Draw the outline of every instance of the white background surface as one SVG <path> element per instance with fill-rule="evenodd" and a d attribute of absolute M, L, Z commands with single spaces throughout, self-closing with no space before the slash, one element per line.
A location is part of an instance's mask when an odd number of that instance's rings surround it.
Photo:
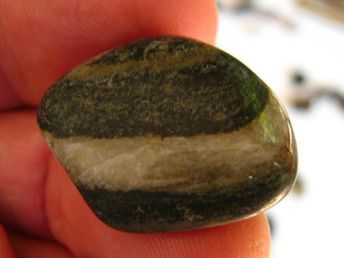
<path fill-rule="evenodd" d="M 344 258 L 344 121 L 344 112 L 333 102 L 325 99 L 316 103 L 310 110 L 304 111 L 297 110 L 287 105 L 286 101 L 286 93 L 288 86 L 288 70 L 300 68 L 312 81 L 337 86 L 343 93 L 344 87 L 344 25 L 325 18 L 297 6 L 292 0 L 264 1 L 260 0 L 258 4 L 267 9 L 272 10 L 290 19 L 295 25 L 295 29 L 288 29 L 278 22 L 260 17 L 252 14 L 235 14 L 229 11 L 220 10 L 217 46 L 236 57 L 247 65 L 269 85 L 285 103 L 293 125 L 298 145 L 299 157 L 299 176 L 304 183 L 304 193 L 300 196 L 290 195 L 268 212 L 274 218 L 275 230 L 272 245 L 271 258 L 337 257 Z"/>

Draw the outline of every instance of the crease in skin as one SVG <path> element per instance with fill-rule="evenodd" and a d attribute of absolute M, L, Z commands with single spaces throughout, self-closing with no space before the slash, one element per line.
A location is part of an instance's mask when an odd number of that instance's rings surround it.
<path fill-rule="evenodd" d="M 0 65 L 0 111 L 5 110 L 6 110 L 18 107 L 22 105 L 22 101 L 18 95 L 15 90 L 10 84 L 1 68 L 1 63 Z"/>
<path fill-rule="evenodd" d="M 0 173 L 0 185 L 3 185 L 0 201 L 0 219 L 9 226 L 21 232 L 44 238 L 52 238 L 47 225 L 45 202 L 45 185 L 47 169 L 46 159 L 51 153 L 45 142 L 42 140 L 35 122 L 35 113 L 34 109 L 27 109 L 15 110 L 2 113 L 0 121 L 0 166 L 3 170 Z"/>
<path fill-rule="evenodd" d="M 13 245 L 15 251 L 16 257 L 27 257 L 27 255 L 31 255 L 28 257 L 49 257 L 70 258 L 77 256 L 72 255 L 70 251 L 65 247 L 59 243 L 53 241 L 42 239 L 37 239 L 28 237 L 28 236 L 12 232 L 8 235 Z"/>
<path fill-rule="evenodd" d="M 47 195 L 47 190 L 48 192 L 47 185 L 49 173 L 49 169 L 50 165 L 49 164 L 50 160 L 54 158 L 54 157 L 53 153 L 49 150 L 48 149 L 46 156 L 44 160 L 46 161 L 45 164 L 45 171 L 43 180 L 42 191 L 43 192 L 42 197 L 42 204 L 43 216 L 45 221 L 44 222 L 46 225 L 47 230 L 48 238 L 51 239 L 53 235 L 52 230 L 50 226 L 48 214 L 47 205 L 48 200 Z"/>
<path fill-rule="evenodd" d="M 47 226 L 51 235 L 51 239 L 54 239 L 59 242 L 57 243 L 67 250 L 74 257 L 78 257 L 75 251 L 71 246 L 60 238 L 59 234 L 57 229 L 61 230 L 63 222 L 66 218 L 63 213 L 56 213 L 56 208 L 63 204 L 63 200 L 59 199 L 51 199 L 55 195 L 60 195 L 60 193 L 56 193 L 55 186 L 51 184 L 52 177 L 56 177 L 54 174 L 58 172 L 63 172 L 58 170 L 56 166 L 58 164 L 54 155 L 50 151 L 50 155 L 46 158 L 47 164 L 47 171 L 44 183 L 44 201 L 45 199 L 44 210 L 46 215 L 47 221 Z M 64 176 L 60 174 L 58 177 L 60 178 Z"/>

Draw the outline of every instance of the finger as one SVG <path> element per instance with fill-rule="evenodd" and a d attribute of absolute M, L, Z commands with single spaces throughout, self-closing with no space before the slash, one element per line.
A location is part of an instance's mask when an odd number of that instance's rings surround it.
<path fill-rule="evenodd" d="M 0 257 L 7 258 L 14 258 L 14 253 L 11 245 L 8 239 L 6 232 L 1 224 L 0 225 Z"/>
<path fill-rule="evenodd" d="M 47 161 L 50 153 L 39 132 L 34 111 L 27 110 L 27 111 L 0 113 L 0 193 L 0 221 L 14 228 L 36 236 L 47 237 L 50 235 L 45 213 L 44 187 L 47 168 Z"/>
<path fill-rule="evenodd" d="M 270 233 L 266 217 L 262 215 L 246 220 L 217 227 L 186 232 L 155 234 L 131 234 L 118 231 L 106 226 L 98 220 L 85 203 L 70 180 L 54 157 L 52 157 L 49 166 L 49 175 L 47 179 L 47 211 L 50 227 L 55 238 L 68 247 L 76 256 L 103 257 L 177 257 L 181 258 L 231 257 L 268 257 Z"/>
<path fill-rule="evenodd" d="M 24 258 L 35 258 L 39 257 L 60 258 L 71 258 L 75 256 L 70 253 L 67 249 L 59 244 L 50 241 L 35 239 L 20 235 L 16 234 L 10 234 L 9 237 L 13 247 L 15 253 L 17 257 Z"/>
<path fill-rule="evenodd" d="M 37 105 L 48 86 L 64 73 L 74 66 L 98 53 L 122 43 L 138 38 L 161 34 L 172 34 L 188 36 L 212 43 L 215 37 L 216 17 L 215 1 L 170 0 L 166 1 L 159 1 L 151 0 L 143 1 L 111 0 L 99 1 L 95 0 L 85 1 L 78 0 L 62 1 L 53 1 L 35 0 L 29 1 L 19 0 L 17 1 L 0 1 L 0 15 L 1 19 L 0 28 L 0 73 L 4 79 L 0 83 L 12 88 L 16 95 L 24 104 Z M 4 91 L 3 96 L 12 95 L 11 91 Z M 1 106 L 10 104 L 3 101 L 8 97 L 3 97 Z"/>

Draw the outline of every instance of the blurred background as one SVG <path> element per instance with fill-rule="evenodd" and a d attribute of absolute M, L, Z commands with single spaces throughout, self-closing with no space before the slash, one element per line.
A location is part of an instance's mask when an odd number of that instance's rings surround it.
<path fill-rule="evenodd" d="M 298 180 L 291 194 L 268 212 L 272 233 L 271 258 L 344 257 L 344 110 L 344 0 L 218 0 L 219 12 L 219 25 L 217 46 L 236 57 L 248 66 L 274 90 L 286 107 L 293 125 L 298 145 L 299 161 Z"/>

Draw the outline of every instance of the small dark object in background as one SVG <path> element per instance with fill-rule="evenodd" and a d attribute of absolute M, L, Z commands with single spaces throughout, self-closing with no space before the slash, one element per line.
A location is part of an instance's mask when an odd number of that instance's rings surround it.
<path fill-rule="evenodd" d="M 344 23 L 344 1 L 342 0 L 298 0 L 298 2 L 301 6 L 321 15 L 337 21 L 343 23 Z"/>
<path fill-rule="evenodd" d="M 292 81 L 293 81 L 295 86 L 303 86 L 304 82 L 305 82 L 305 78 L 304 74 L 298 71 L 296 71 L 292 76 Z"/>
<path fill-rule="evenodd" d="M 300 71 L 296 71 L 292 72 L 290 76 L 291 84 L 292 88 L 290 90 L 289 96 L 288 98 L 290 103 L 295 107 L 301 109 L 309 109 L 311 106 L 317 99 L 326 97 L 337 102 L 342 110 L 344 110 L 344 94 L 335 87 L 328 85 L 322 85 L 317 83 L 309 82 L 306 75 Z"/>
<path fill-rule="evenodd" d="M 289 29 L 294 29 L 295 25 L 293 21 L 292 21 L 288 18 L 274 11 L 269 10 L 263 7 L 263 8 L 258 5 L 255 1 L 249 0 L 235 0 L 237 1 L 229 0 L 217 0 L 219 8 L 227 11 L 231 11 L 236 14 L 250 14 L 251 18 L 255 16 L 257 16 L 262 19 L 269 20 L 280 23 L 283 26 Z"/>

